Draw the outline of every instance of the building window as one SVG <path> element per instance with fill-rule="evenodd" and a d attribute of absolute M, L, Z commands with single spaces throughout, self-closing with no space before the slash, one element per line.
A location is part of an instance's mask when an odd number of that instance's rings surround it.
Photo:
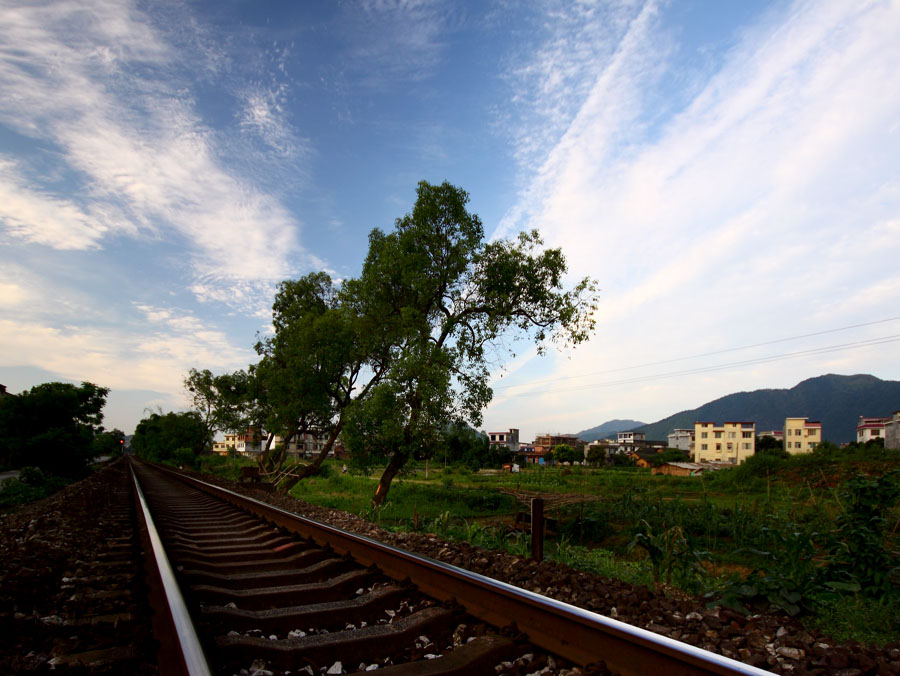
<path fill-rule="evenodd" d="M 728 438 L 732 438 L 732 439 L 736 438 L 736 433 L 732 431 L 731 430 L 728 434 Z"/>
<path fill-rule="evenodd" d="M 745 450 L 749 450 L 750 448 L 750 444 L 748 443 L 743 443 L 743 449 Z"/>
<path fill-rule="evenodd" d="M 721 451 L 721 443 L 717 443 L 716 446 L 716 451 Z"/>
<path fill-rule="evenodd" d="M 808 445 L 809 449 L 812 450 L 817 446 L 816 442 L 809 442 Z"/>
<path fill-rule="evenodd" d="M 722 438 L 722 433 L 721 431 L 717 431 L 713 433 L 716 439 Z"/>
<path fill-rule="evenodd" d="M 752 432 L 748 432 L 746 431 L 742 433 L 742 437 L 746 439 L 752 438 Z"/>
<path fill-rule="evenodd" d="M 704 431 L 705 432 L 701 432 L 701 438 L 704 439 L 708 438 L 708 433 Z"/>

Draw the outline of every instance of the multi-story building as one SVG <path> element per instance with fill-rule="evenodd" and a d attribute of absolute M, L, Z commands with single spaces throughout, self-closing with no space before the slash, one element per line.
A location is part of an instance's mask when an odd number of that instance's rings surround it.
<path fill-rule="evenodd" d="M 212 452 L 221 455 L 227 455 L 230 449 L 227 441 L 214 441 L 213 443 Z"/>
<path fill-rule="evenodd" d="M 739 464 L 755 453 L 755 445 L 756 439 L 754 422 L 740 421 L 730 421 L 718 426 L 713 422 L 696 422 L 694 430 L 694 458 L 696 462 L 724 461 Z"/>
<path fill-rule="evenodd" d="M 817 421 L 810 421 L 806 418 L 786 418 L 784 428 L 784 449 L 791 454 L 810 452 L 822 441 L 822 424 Z"/>
<path fill-rule="evenodd" d="M 258 429 L 252 428 L 248 428 L 247 430 L 239 433 L 226 433 L 224 436 L 224 441 L 214 442 L 213 451 L 217 453 L 225 454 L 233 448 L 237 454 L 246 456 L 259 454 L 264 449 L 264 440 Z"/>
<path fill-rule="evenodd" d="M 645 441 L 646 437 L 645 433 L 641 432 L 625 431 L 621 431 L 617 433 L 617 442 L 621 445 L 634 445 L 635 442 Z"/>
<path fill-rule="evenodd" d="M 676 448 L 684 451 L 690 454 L 693 450 L 694 436 L 694 430 L 688 429 L 676 429 L 667 435 L 668 448 Z"/>
<path fill-rule="evenodd" d="M 784 430 L 768 430 L 766 431 L 761 431 L 757 432 L 757 441 L 759 441 L 762 437 L 767 436 L 774 438 L 777 442 L 783 442 L 784 436 Z"/>
<path fill-rule="evenodd" d="M 509 432 L 492 432 L 488 433 L 489 441 L 491 445 L 506 445 L 512 453 L 519 452 L 519 430 L 515 428 L 510 428 Z"/>
<path fill-rule="evenodd" d="M 583 448 L 584 442 L 575 435 L 567 434 L 544 434 L 535 436 L 534 445 L 536 451 L 542 451 L 545 453 L 553 450 L 556 446 L 565 444 L 575 448 Z"/>
<path fill-rule="evenodd" d="M 870 440 L 884 439 L 885 423 L 891 420 L 891 418 L 879 417 L 868 417 L 860 416 L 858 422 L 856 429 L 858 443 L 865 444 Z"/>
<path fill-rule="evenodd" d="M 265 433 L 250 428 L 246 431 L 239 433 L 226 433 L 223 441 L 215 441 L 213 447 L 213 452 L 226 455 L 232 448 L 238 455 L 253 456 L 260 454 L 265 448 L 267 438 Z M 324 435 L 318 436 L 307 432 L 296 436 L 288 445 L 286 450 L 288 456 L 295 458 L 303 456 L 309 457 L 320 452 L 327 442 L 328 436 Z M 283 443 L 283 437 L 275 435 L 272 441 L 272 447 Z M 340 444 L 336 441 L 330 455 L 338 454 L 341 448 Z"/>
<path fill-rule="evenodd" d="M 890 419 L 884 424 L 884 429 L 885 449 L 900 450 L 900 410 L 893 413 Z"/>

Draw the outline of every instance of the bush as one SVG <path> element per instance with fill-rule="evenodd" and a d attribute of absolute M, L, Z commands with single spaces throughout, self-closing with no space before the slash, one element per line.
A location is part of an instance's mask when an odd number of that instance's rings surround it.
<path fill-rule="evenodd" d="M 23 484 L 36 487 L 44 485 L 47 481 L 47 477 L 41 469 L 36 467 L 24 467 L 20 470 L 19 479 Z"/>
<path fill-rule="evenodd" d="M 195 470 L 197 466 L 197 457 L 192 449 L 183 447 L 175 450 L 172 457 L 173 463 L 181 467 L 187 467 Z"/>

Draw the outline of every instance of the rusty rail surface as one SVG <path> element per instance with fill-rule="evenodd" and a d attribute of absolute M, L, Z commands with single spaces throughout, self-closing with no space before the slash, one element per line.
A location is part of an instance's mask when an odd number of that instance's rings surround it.
<path fill-rule="evenodd" d="M 203 492 L 226 501 L 278 527 L 331 548 L 337 553 L 350 556 L 362 565 L 378 567 L 385 575 L 396 580 L 410 579 L 421 592 L 441 601 L 454 600 L 463 606 L 468 614 L 498 628 L 506 627 L 513 623 L 534 644 L 579 666 L 603 661 L 611 672 L 625 675 L 664 674 L 668 676 L 690 676 L 704 674 L 762 676 L 768 672 L 669 638 L 447 564 L 391 547 L 371 539 L 311 520 L 217 486 L 162 468 L 157 469 Z"/>

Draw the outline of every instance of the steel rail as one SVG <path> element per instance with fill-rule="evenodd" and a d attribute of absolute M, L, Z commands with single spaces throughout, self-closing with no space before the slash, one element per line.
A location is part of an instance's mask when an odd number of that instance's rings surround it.
<path fill-rule="evenodd" d="M 144 495 L 130 459 L 129 468 L 132 477 L 139 524 L 147 566 L 148 582 L 151 589 L 151 605 L 155 610 L 153 621 L 155 636 L 161 642 L 158 660 L 161 673 L 179 676 L 211 676 L 211 671 L 164 548 L 156 528 Z"/>
<path fill-rule="evenodd" d="M 260 501 L 167 469 L 156 468 L 209 494 L 217 496 L 286 530 L 312 539 L 321 545 L 327 544 L 340 554 L 348 554 L 364 565 L 375 565 L 387 576 L 401 580 L 408 577 L 424 593 L 442 601 L 454 599 L 464 606 L 468 613 L 496 627 L 503 627 L 514 623 L 533 644 L 582 666 L 603 661 L 612 672 L 630 676 L 662 673 L 668 676 L 719 675 L 764 676 L 771 673 L 755 667 L 553 599 L 448 564 L 392 547 L 381 542 L 306 518 Z"/>

